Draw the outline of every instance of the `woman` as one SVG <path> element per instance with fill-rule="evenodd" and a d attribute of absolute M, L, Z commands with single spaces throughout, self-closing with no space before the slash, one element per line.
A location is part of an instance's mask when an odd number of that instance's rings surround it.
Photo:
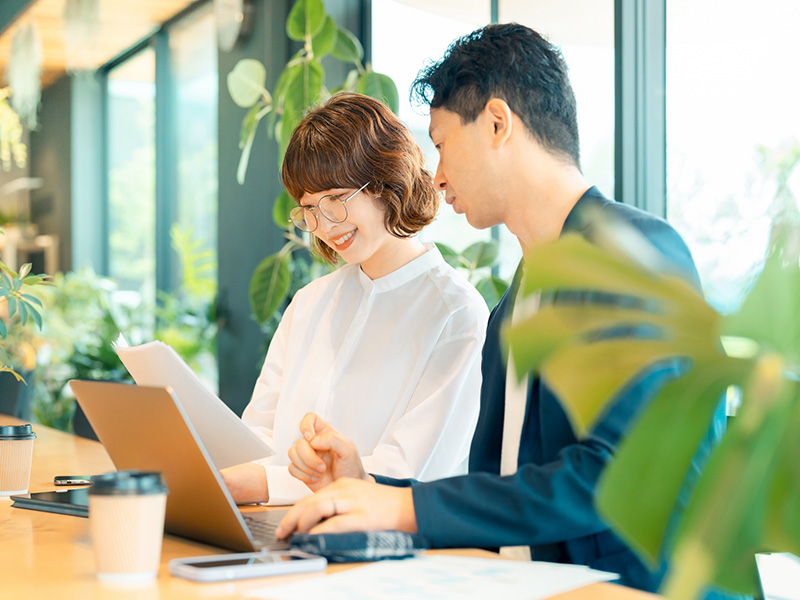
<path fill-rule="evenodd" d="M 434 244 L 423 244 L 414 236 L 436 216 L 439 201 L 421 153 L 407 129 L 382 103 L 362 95 L 341 92 L 310 112 L 292 133 L 282 165 L 282 181 L 298 205 L 291 214 L 294 225 L 312 235 L 314 251 L 333 264 L 341 259 L 348 264 L 300 289 L 287 308 L 270 346 L 251 401 L 241 416 L 277 454 L 269 458 L 222 471 L 236 502 L 292 503 L 309 492 L 305 485 L 289 476 L 287 452 L 298 438 L 300 422 L 309 411 L 321 416 L 354 442 L 369 472 L 428 480 L 466 472 L 468 451 L 478 412 L 480 381 L 480 357 L 488 311 L 478 292 L 446 263 Z"/>

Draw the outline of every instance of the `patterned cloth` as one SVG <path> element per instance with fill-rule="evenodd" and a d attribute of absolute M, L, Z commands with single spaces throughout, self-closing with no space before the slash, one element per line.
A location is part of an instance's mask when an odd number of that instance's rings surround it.
<path fill-rule="evenodd" d="M 328 561 L 338 563 L 372 561 L 388 559 L 398 559 L 412 557 L 430 547 L 422 536 L 396 531 L 369 531 L 337 534 L 295 534 L 290 540 L 291 548 L 312 554 L 324 556 Z"/>

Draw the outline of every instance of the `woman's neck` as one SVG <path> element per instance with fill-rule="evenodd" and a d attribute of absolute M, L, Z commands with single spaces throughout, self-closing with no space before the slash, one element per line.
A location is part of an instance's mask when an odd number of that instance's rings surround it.
<path fill-rule="evenodd" d="M 415 236 L 410 238 L 393 238 L 392 243 L 387 244 L 365 261 L 360 264 L 362 270 L 370 279 L 374 280 L 387 275 L 402 267 L 423 254 L 428 250 Z"/>

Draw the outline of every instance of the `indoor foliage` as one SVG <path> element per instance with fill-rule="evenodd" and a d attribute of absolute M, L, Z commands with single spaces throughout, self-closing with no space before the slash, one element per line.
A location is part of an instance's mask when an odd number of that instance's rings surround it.
<path fill-rule="evenodd" d="M 628 432 L 601 480 L 597 498 L 598 510 L 624 539 L 652 564 L 667 555 L 671 565 L 661 591 L 674 600 L 696 598 L 707 583 L 751 595 L 757 582 L 754 553 L 766 551 L 786 551 L 800 554 L 800 435 L 800 368 L 800 271 L 796 260 L 786 262 L 782 243 L 774 246 L 759 277 L 738 312 L 722 317 L 681 278 L 654 275 L 626 255 L 594 246 L 577 236 L 567 236 L 527 254 L 524 293 L 560 289 L 583 289 L 639 298 L 644 302 L 617 306 L 543 305 L 535 315 L 506 331 L 519 374 L 536 369 L 562 400 L 577 433 L 584 436 L 618 391 L 643 369 L 669 357 L 688 358 L 686 372 L 659 392 Z M 678 523 L 670 521 L 692 458 L 707 431 L 716 408 L 729 385 L 741 391 L 742 405 L 719 446 L 714 450 Z M 603 332 L 628 330 L 632 327 L 660 333 L 643 337 L 602 336 Z"/>
<path fill-rule="evenodd" d="M 9 332 L 9 327 L 24 327 L 29 323 L 33 323 L 41 329 L 42 325 L 42 302 L 33 295 L 26 293 L 27 288 L 44 285 L 53 285 L 48 276 L 43 274 L 31 274 L 31 263 L 23 264 L 18 272 L 8 267 L 4 262 L 0 261 L 0 372 L 8 372 L 15 376 L 17 380 L 22 380 L 22 376 L 16 370 L 5 341 Z M 0 235 L 3 235 L 2 229 Z"/>

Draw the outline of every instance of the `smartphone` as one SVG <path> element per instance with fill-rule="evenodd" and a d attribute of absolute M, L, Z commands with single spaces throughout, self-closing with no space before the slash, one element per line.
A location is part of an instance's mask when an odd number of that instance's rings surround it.
<path fill-rule="evenodd" d="M 91 476 L 75 475 L 60 475 L 54 477 L 54 485 L 59 486 L 91 485 Z"/>
<path fill-rule="evenodd" d="M 171 560 L 169 564 L 170 573 L 175 576 L 199 582 L 225 581 L 229 580 L 318 571 L 325 570 L 328 561 L 323 557 L 292 550 L 286 551 L 270 551 L 181 558 Z"/>

